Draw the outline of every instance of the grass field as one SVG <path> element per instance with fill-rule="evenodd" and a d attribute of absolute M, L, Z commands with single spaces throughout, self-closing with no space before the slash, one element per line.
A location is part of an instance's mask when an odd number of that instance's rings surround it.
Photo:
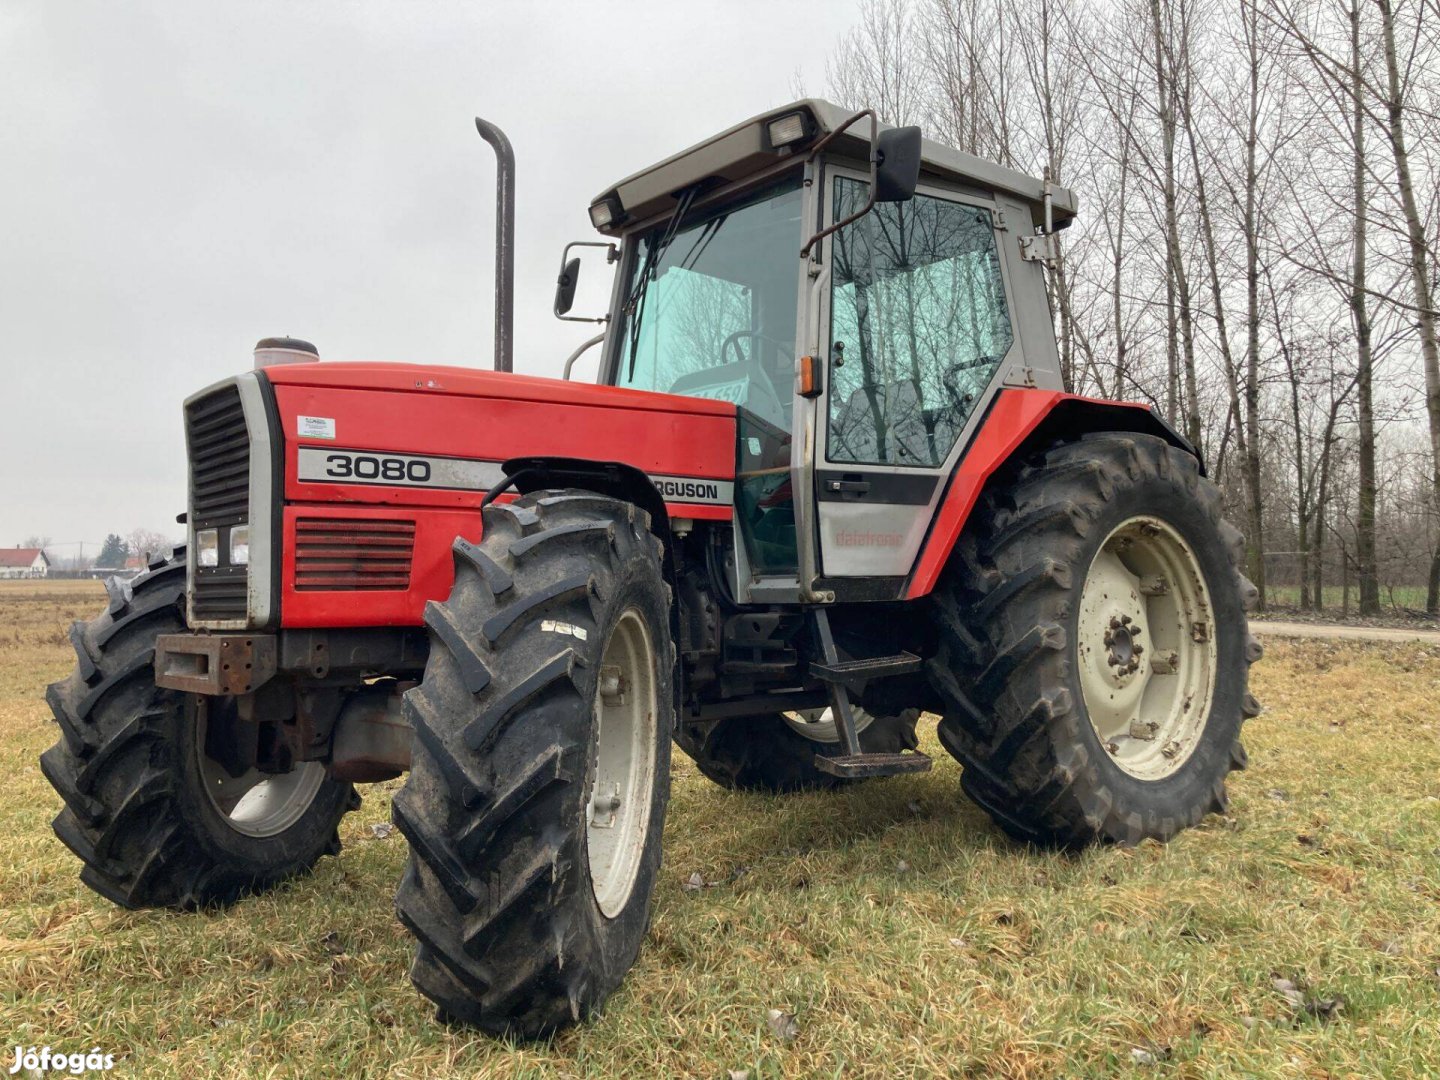
<path fill-rule="evenodd" d="M 443 1027 L 406 980 L 411 944 L 392 916 L 391 896 L 406 854 L 398 832 L 378 839 L 369 826 L 387 820 L 392 784 L 366 788 L 364 808 L 341 825 L 346 849 L 307 880 L 218 914 L 123 913 L 80 885 L 75 861 L 48 828 L 58 805 L 35 760 L 56 735 L 41 694 L 72 663 L 64 627 L 98 609 L 103 594 L 94 583 L 18 583 L 0 586 L 0 1034 L 7 1071 L 17 1044 L 117 1053 L 115 1075 L 595 1076 L 599 1077 L 911 1075 L 1037 1076 L 1440 1076 L 1440 651 L 1433 647 L 1275 642 L 1253 680 L 1267 711 L 1247 728 L 1251 768 L 1233 779 L 1231 811 L 1165 846 L 1098 850 L 1072 857 L 1011 845 L 958 792 L 958 767 L 940 752 L 932 774 L 875 782 L 854 793 L 773 799 L 724 793 L 683 763 L 677 768 L 652 932 L 638 965 L 601 1020 L 543 1045 L 514 1047 Z M 786 1044 L 766 1024 L 771 1007 L 794 1014 L 800 1034 Z M 696 871 L 713 884 L 693 893 L 681 886 Z"/>
<path fill-rule="evenodd" d="M 1380 596 L 1382 611 L 1389 614 L 1397 609 L 1424 612 L 1426 600 L 1426 589 L 1421 586 L 1399 586 L 1393 590 L 1382 589 Z M 1269 604 L 1287 607 L 1299 607 L 1299 586 L 1269 585 L 1266 590 Z M 1337 619 L 1340 615 L 1342 600 L 1342 586 L 1324 586 L 1323 595 L 1326 612 Z M 1358 602 L 1358 591 L 1353 585 L 1349 592 L 1350 613 L 1354 615 Z"/>

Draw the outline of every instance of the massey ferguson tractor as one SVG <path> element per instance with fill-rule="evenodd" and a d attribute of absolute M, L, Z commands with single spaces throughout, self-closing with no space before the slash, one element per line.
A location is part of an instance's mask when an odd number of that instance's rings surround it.
<path fill-rule="evenodd" d="M 939 743 L 962 764 L 962 790 L 1018 841 L 1056 846 L 1165 840 L 1226 804 L 1226 773 L 1244 766 L 1240 724 L 1258 711 L 1246 678 L 1261 649 L 1248 632 L 1241 543 L 1195 450 L 1154 409 L 1064 392 L 1043 274 L 1076 207 L 1072 192 L 813 99 L 752 118 L 609 187 L 588 209 L 615 280 L 592 386 L 511 373 L 513 155 L 498 128 L 477 122 L 501 162 L 495 371 L 401 363 L 322 362 L 313 346 L 291 338 L 262 340 L 252 369 L 195 393 L 183 405 L 189 464 L 187 542 L 127 585 L 110 582 L 108 610 L 70 630 L 78 665 L 47 693 L 61 736 L 41 762 L 65 806 L 53 824 L 92 889 L 124 907 L 218 906 L 305 872 L 339 848 L 338 821 L 360 803 L 353 785 L 407 775 L 391 811 L 410 848 L 396 911 L 417 942 L 411 977 L 447 1019 L 521 1037 L 537 1037 L 596 1012 L 633 964 L 645 934 L 659 865 L 673 740 L 715 784 L 756 793 L 828 788 L 931 768 L 915 737 L 920 712 L 939 716 Z M 581 260 L 567 248 L 554 307 L 569 319 Z"/>

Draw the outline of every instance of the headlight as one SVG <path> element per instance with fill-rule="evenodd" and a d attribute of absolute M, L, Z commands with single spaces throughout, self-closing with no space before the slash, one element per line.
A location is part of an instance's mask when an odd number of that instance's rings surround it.
<path fill-rule="evenodd" d="M 621 221 L 625 215 L 618 196 L 612 194 L 590 206 L 589 213 L 593 226 L 598 230 L 602 230 Z"/>
<path fill-rule="evenodd" d="M 213 567 L 218 565 L 218 529 L 211 528 L 197 531 L 195 535 L 197 564 L 199 566 Z"/>
<path fill-rule="evenodd" d="M 243 566 L 248 565 L 248 525 L 233 526 L 230 532 L 229 564 L 233 566 Z"/>
<path fill-rule="evenodd" d="M 767 123 L 765 130 L 765 135 L 769 149 L 777 149 L 797 143 L 809 137 L 813 131 L 808 112 L 799 111 L 779 117 Z"/>

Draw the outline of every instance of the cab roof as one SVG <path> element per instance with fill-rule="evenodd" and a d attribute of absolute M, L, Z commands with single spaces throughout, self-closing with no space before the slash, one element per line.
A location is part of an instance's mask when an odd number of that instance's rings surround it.
<path fill-rule="evenodd" d="M 837 129 L 854 113 L 826 100 L 808 98 L 766 111 L 617 182 L 592 200 L 592 204 L 613 197 L 618 198 L 624 216 L 599 231 L 611 236 L 621 233 L 634 222 L 675 209 L 678 193 L 702 181 L 718 186 L 739 181 L 788 156 L 801 156 L 823 136 Z M 922 141 L 922 175 L 1019 198 L 1030 206 L 1035 225 L 1043 223 L 1044 182 L 1033 177 L 927 138 Z M 769 122 L 800 110 L 808 114 L 813 134 L 795 145 L 771 149 L 765 130 Z M 830 145 L 830 152 L 868 162 L 870 121 L 861 119 Z M 1076 195 L 1067 188 L 1051 186 L 1052 212 L 1057 225 L 1076 215 Z M 881 123 L 879 131 L 893 126 Z"/>

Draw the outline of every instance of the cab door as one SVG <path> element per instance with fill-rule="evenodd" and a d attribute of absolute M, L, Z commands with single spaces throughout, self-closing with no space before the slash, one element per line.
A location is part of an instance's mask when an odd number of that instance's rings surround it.
<path fill-rule="evenodd" d="M 997 209 L 994 203 L 923 183 L 911 201 L 876 205 L 869 214 L 827 239 L 820 302 L 821 345 L 828 359 L 824 393 L 817 403 L 818 442 L 813 477 L 821 588 L 833 587 L 838 597 L 884 599 L 898 592 L 913 564 L 946 484 L 1012 350 L 1018 351 L 997 237 Z M 825 224 L 858 211 L 868 199 L 868 177 L 858 170 L 831 166 L 825 173 Z"/>

